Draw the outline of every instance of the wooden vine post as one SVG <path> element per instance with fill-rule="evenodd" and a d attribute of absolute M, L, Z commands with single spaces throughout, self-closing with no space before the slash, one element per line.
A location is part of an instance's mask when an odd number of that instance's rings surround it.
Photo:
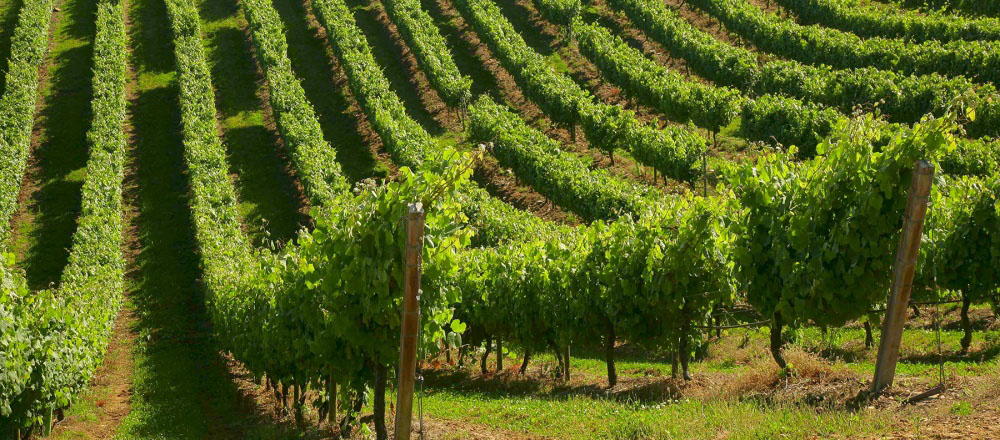
<path fill-rule="evenodd" d="M 884 389 L 892 384 L 898 357 L 903 329 L 907 315 L 908 307 L 926 212 L 934 174 L 934 166 L 925 161 L 918 161 L 915 165 L 904 218 L 903 228 L 894 265 L 892 286 L 884 321 L 872 388 L 873 397 L 879 395 Z"/>
<path fill-rule="evenodd" d="M 395 440 L 409 440 L 410 436 L 416 369 L 416 351 L 418 342 L 420 323 L 420 296 L 422 244 L 425 216 L 421 202 L 408 205 L 408 215 L 406 221 L 406 245 L 404 282 L 405 288 L 402 318 L 400 349 L 399 384 L 396 409 Z"/>

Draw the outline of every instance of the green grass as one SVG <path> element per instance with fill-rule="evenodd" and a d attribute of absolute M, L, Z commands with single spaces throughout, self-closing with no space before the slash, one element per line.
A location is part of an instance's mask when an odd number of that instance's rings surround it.
<path fill-rule="evenodd" d="M 794 340 L 786 345 L 786 349 L 799 349 L 816 355 L 837 367 L 866 376 L 873 376 L 879 331 L 875 331 L 876 345 L 869 349 L 864 347 L 864 330 L 859 328 L 833 329 L 824 337 L 818 328 L 804 328 L 795 332 Z M 760 358 L 771 360 L 767 350 L 768 330 L 764 329 L 729 330 L 722 340 L 709 345 L 707 357 L 691 364 L 692 374 L 712 372 L 738 374 L 750 372 L 756 366 L 746 360 Z M 943 330 L 941 334 L 945 375 L 978 376 L 998 372 L 998 356 L 1000 352 L 1000 330 L 975 331 L 972 347 L 968 355 L 960 354 L 961 331 Z M 926 378 L 937 378 L 939 369 L 936 332 L 928 329 L 910 328 L 904 331 L 897 371 L 899 375 Z M 621 377 L 669 376 L 672 365 L 667 356 L 644 354 L 620 355 L 615 359 L 618 372 Z M 606 375 L 606 364 L 601 352 L 579 348 L 574 351 L 572 369 L 596 376 Z M 533 355 L 533 361 L 556 363 L 555 357 L 548 353 Z M 748 343 L 740 344 L 744 339 Z"/>
<path fill-rule="evenodd" d="M 27 180 L 38 187 L 20 207 L 21 215 L 15 216 L 13 242 L 31 289 L 44 289 L 57 282 L 67 261 L 81 206 L 81 189 L 86 176 L 87 146 L 86 134 L 90 126 L 90 104 L 92 93 L 93 40 L 95 35 L 96 3 L 85 0 L 65 0 L 60 5 L 60 19 L 51 36 L 53 46 L 46 59 L 49 65 L 48 76 L 39 89 L 44 104 L 35 123 L 37 141 L 32 160 L 38 167 L 29 167 Z"/>
<path fill-rule="evenodd" d="M 374 156 L 366 146 L 367 142 L 359 131 L 357 122 L 350 114 L 351 108 L 346 82 L 335 80 L 332 53 L 328 53 L 324 37 L 317 35 L 317 29 L 309 26 L 307 12 L 301 1 L 279 1 L 273 3 L 285 26 L 289 50 L 289 58 L 310 102 L 316 111 L 326 141 L 337 150 L 337 158 L 351 182 L 357 182 L 366 178 L 375 177 L 383 178 L 388 175 L 387 169 L 376 161 Z"/>
<path fill-rule="evenodd" d="M 776 370 L 767 350 L 768 329 L 731 329 L 709 347 L 707 355 L 692 363 L 691 370 L 696 377 L 694 392 L 669 380 L 671 366 L 668 358 L 634 347 L 620 348 L 616 363 L 620 377 L 630 386 L 609 392 L 605 388 L 606 365 L 601 351 L 580 347 L 573 348 L 572 370 L 575 380 L 568 385 L 538 372 L 539 367 L 554 374 L 556 360 L 549 352 L 532 355 L 533 374 L 525 379 L 515 375 L 501 379 L 478 376 L 478 359 L 465 369 L 428 372 L 424 405 L 428 417 L 487 426 L 496 430 L 567 439 L 638 438 L 707 438 L 723 432 L 727 438 L 851 438 L 884 434 L 899 428 L 895 420 L 903 415 L 891 407 L 854 409 L 853 399 L 825 401 L 823 388 L 794 390 L 809 383 L 808 379 L 794 386 L 792 392 L 776 389 L 774 395 L 757 391 L 736 391 L 717 381 L 766 386 L 757 375 L 763 369 Z M 789 359 L 794 361 L 805 356 L 818 367 L 865 383 L 873 373 L 876 350 L 864 348 L 864 330 L 853 326 L 824 334 L 815 328 L 799 329 L 785 349 L 801 353 Z M 942 330 L 946 376 L 990 377 L 1000 373 L 997 360 L 1000 338 L 996 330 L 976 331 L 971 354 L 964 356 L 958 353 L 962 331 Z M 897 369 L 897 382 L 934 383 L 938 374 L 936 331 L 924 328 L 908 328 L 904 333 L 901 356 Z M 941 410 L 959 417 L 975 413 L 967 401 L 957 401 Z M 519 354 L 513 352 L 504 362 L 508 368 L 519 363 Z M 812 403 L 812 392 L 820 393 L 820 399 Z M 491 356 L 488 366 L 493 370 L 496 360 Z M 949 327 L 956 316 L 950 316 L 944 327 Z"/>
<path fill-rule="evenodd" d="M 278 133 L 264 124 L 263 103 L 259 94 L 261 88 L 249 38 L 245 32 L 246 22 L 236 1 L 198 1 L 204 42 L 216 93 L 216 103 L 231 171 L 236 174 L 236 186 L 240 202 L 239 210 L 254 242 L 260 246 L 265 236 L 280 242 L 287 242 L 307 220 L 302 208 L 305 203 L 288 170 L 289 160 L 278 152 Z"/>
<path fill-rule="evenodd" d="M 518 394 L 462 389 L 460 385 L 451 387 L 433 387 L 428 389 L 423 399 L 425 411 L 435 418 L 477 423 L 496 429 L 526 433 L 561 439 L 706 438 L 725 432 L 731 439 L 770 438 L 804 438 L 837 436 L 842 438 L 882 432 L 888 427 L 889 415 L 876 411 L 817 410 L 803 406 L 770 403 L 754 400 L 722 400 L 704 401 L 685 399 L 675 401 L 655 402 L 624 401 L 581 395 L 556 395 Z"/>
<path fill-rule="evenodd" d="M 831 329 L 825 338 L 816 327 L 798 330 L 795 344 L 808 351 L 821 354 L 826 359 L 845 363 L 850 370 L 868 375 L 873 375 L 879 334 L 879 329 L 875 330 L 876 345 L 869 350 L 864 347 L 864 329 L 854 328 Z M 1000 330 L 974 331 L 972 346 L 968 355 L 961 355 L 960 350 L 960 341 L 964 333 L 959 330 L 941 330 L 941 352 L 946 374 L 953 374 L 962 376 L 981 375 L 996 370 L 998 358 L 1000 354 Z M 896 374 L 926 377 L 937 377 L 939 360 L 937 341 L 937 332 L 931 329 L 909 328 L 904 331 Z"/>
<path fill-rule="evenodd" d="M 0 72 L 6 72 L 8 64 L 9 54 L 12 35 L 16 25 L 20 9 L 24 0 L 4 0 L 0 5 L 0 68 Z M 5 89 L 6 78 L 6 74 L 0 74 L 0 96 Z"/>

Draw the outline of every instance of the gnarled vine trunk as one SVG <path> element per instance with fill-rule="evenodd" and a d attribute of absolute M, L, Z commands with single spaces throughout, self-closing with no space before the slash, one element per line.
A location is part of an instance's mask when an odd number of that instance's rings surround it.
<path fill-rule="evenodd" d="M 770 337 L 770 351 L 775 361 L 782 370 L 787 369 L 787 364 L 783 357 L 781 352 L 783 343 L 782 334 L 783 322 L 780 312 L 775 312 L 771 326 Z"/>
<path fill-rule="evenodd" d="M 617 383 L 617 375 L 615 363 L 615 355 L 614 350 L 615 346 L 616 334 L 613 323 L 608 319 L 606 323 L 607 329 L 605 345 L 608 381 L 609 383 L 609 388 L 614 388 Z"/>
<path fill-rule="evenodd" d="M 558 346 L 553 340 L 549 339 L 548 343 L 550 347 L 554 352 L 558 362 L 559 376 L 562 377 L 565 372 L 564 362 L 562 352 Z"/>
<path fill-rule="evenodd" d="M 692 379 L 689 373 L 690 349 L 688 336 L 691 332 L 691 319 L 690 302 L 684 302 L 686 303 L 682 306 L 681 315 L 683 321 L 680 330 L 680 338 L 678 348 L 682 372 L 682 377 L 686 380 L 690 380 Z"/>
<path fill-rule="evenodd" d="M 353 405 L 345 416 L 340 425 L 341 438 L 350 438 L 353 425 L 364 406 L 365 402 L 365 398 L 364 393 L 358 393 L 352 392 Z"/>
<path fill-rule="evenodd" d="M 502 339 L 498 336 L 496 339 L 496 358 L 497 372 L 502 374 L 503 368 L 503 364 L 504 356 L 502 344 Z"/>
<path fill-rule="evenodd" d="M 963 292 L 962 297 L 961 319 L 962 327 L 964 331 L 964 335 L 961 342 L 962 353 L 967 353 L 970 347 L 972 339 L 972 330 L 971 321 L 968 314 L 971 304 L 971 297 L 969 293 Z"/>
<path fill-rule="evenodd" d="M 565 361 L 564 380 L 568 382 L 570 379 L 570 358 L 571 360 L 570 351 L 570 345 L 568 342 L 565 347 L 564 357 Z"/>
<path fill-rule="evenodd" d="M 693 380 L 689 373 L 689 366 L 690 356 L 689 341 L 686 334 L 681 334 L 679 344 L 679 356 L 683 380 Z"/>
<path fill-rule="evenodd" d="M 873 347 L 874 343 L 873 332 L 870 318 L 868 318 L 864 321 L 865 339 L 865 346 L 869 349 Z"/>
<path fill-rule="evenodd" d="M 385 366 L 379 363 L 375 367 L 375 382 L 374 391 L 373 414 L 376 436 L 377 440 L 388 440 L 388 434 L 385 419 L 385 397 L 387 377 L 387 370 Z"/>
<path fill-rule="evenodd" d="M 481 359 L 480 366 L 481 364 L 481 372 L 484 376 L 488 373 L 487 364 L 487 359 L 492 349 L 492 337 L 488 335 L 485 339 L 486 348 L 484 353 Z"/>

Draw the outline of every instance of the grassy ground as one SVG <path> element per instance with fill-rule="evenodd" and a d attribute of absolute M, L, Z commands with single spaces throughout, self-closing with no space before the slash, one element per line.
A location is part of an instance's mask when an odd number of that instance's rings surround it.
<path fill-rule="evenodd" d="M 14 228 L 13 243 L 32 289 L 44 289 L 57 282 L 67 261 L 81 203 L 81 189 L 86 176 L 87 146 L 86 133 L 90 126 L 91 74 L 96 6 L 94 2 L 83 0 L 66 0 L 61 3 L 51 38 L 51 46 L 43 68 L 45 73 L 40 86 L 42 106 L 36 120 L 32 140 L 33 150 L 21 196 L 20 209 L 13 222 Z"/>
<path fill-rule="evenodd" d="M 853 437 L 881 432 L 886 429 L 888 416 L 877 411 L 846 412 L 840 411 L 818 412 L 810 408 L 789 404 L 776 404 L 753 400 L 730 400 L 704 401 L 689 399 L 668 403 L 647 403 L 623 401 L 582 395 L 549 396 L 513 395 L 500 391 L 474 391 L 454 389 L 436 389 L 424 398 L 425 412 L 437 418 L 456 419 L 483 424 L 492 428 L 550 438 L 581 439 L 712 438 L 796 438 L 842 436 Z"/>
<path fill-rule="evenodd" d="M 952 425 L 958 420 L 996 412 L 995 404 L 1000 400 L 997 355 L 1000 339 L 993 319 L 981 312 L 980 326 L 992 325 L 992 330 L 977 331 L 969 355 L 959 355 L 960 331 L 942 331 L 945 379 L 952 391 L 926 404 L 902 407 L 900 400 L 937 385 L 936 332 L 916 327 L 905 332 L 894 394 L 871 403 L 858 399 L 858 393 L 866 388 L 873 372 L 875 349 L 865 349 L 863 329 L 848 328 L 822 335 L 818 329 L 800 330 L 785 350 L 795 372 L 790 377 L 781 374 L 767 353 L 767 330 L 730 330 L 711 345 L 706 356 L 692 365 L 693 382 L 671 379 L 669 360 L 635 347 L 618 347 L 619 386 L 607 390 L 606 366 L 601 355 L 581 348 L 574 351 L 571 382 L 565 383 L 555 378 L 556 360 L 548 354 L 533 357 L 527 376 L 516 374 L 519 359 L 515 353 L 505 361 L 505 371 L 480 375 L 477 361 L 464 368 L 445 366 L 430 369 L 423 401 L 426 417 L 462 424 L 478 424 L 512 435 L 552 438 L 867 438 L 932 430 L 936 419 Z M 984 430 L 965 435 L 974 437 L 999 426 L 994 419 L 970 427 Z M 495 364 L 495 356 L 489 359 L 491 371 Z"/>

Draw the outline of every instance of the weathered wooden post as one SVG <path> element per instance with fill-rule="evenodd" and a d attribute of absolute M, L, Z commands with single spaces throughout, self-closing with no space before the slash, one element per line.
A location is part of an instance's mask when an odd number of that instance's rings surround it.
<path fill-rule="evenodd" d="M 405 287 L 401 332 L 400 362 L 398 383 L 399 383 L 396 409 L 395 440 L 410 440 L 416 364 L 416 352 L 418 341 L 420 322 L 420 287 L 422 248 L 425 214 L 421 203 L 413 203 L 408 206 L 404 283 Z"/>
<path fill-rule="evenodd" d="M 872 389 L 872 393 L 875 397 L 892 384 L 899 352 L 903 329 L 907 315 L 908 307 L 926 212 L 934 174 L 934 166 L 925 161 L 917 161 L 915 165 L 904 218 L 903 228 L 894 265 L 892 288 L 884 321 Z"/>

